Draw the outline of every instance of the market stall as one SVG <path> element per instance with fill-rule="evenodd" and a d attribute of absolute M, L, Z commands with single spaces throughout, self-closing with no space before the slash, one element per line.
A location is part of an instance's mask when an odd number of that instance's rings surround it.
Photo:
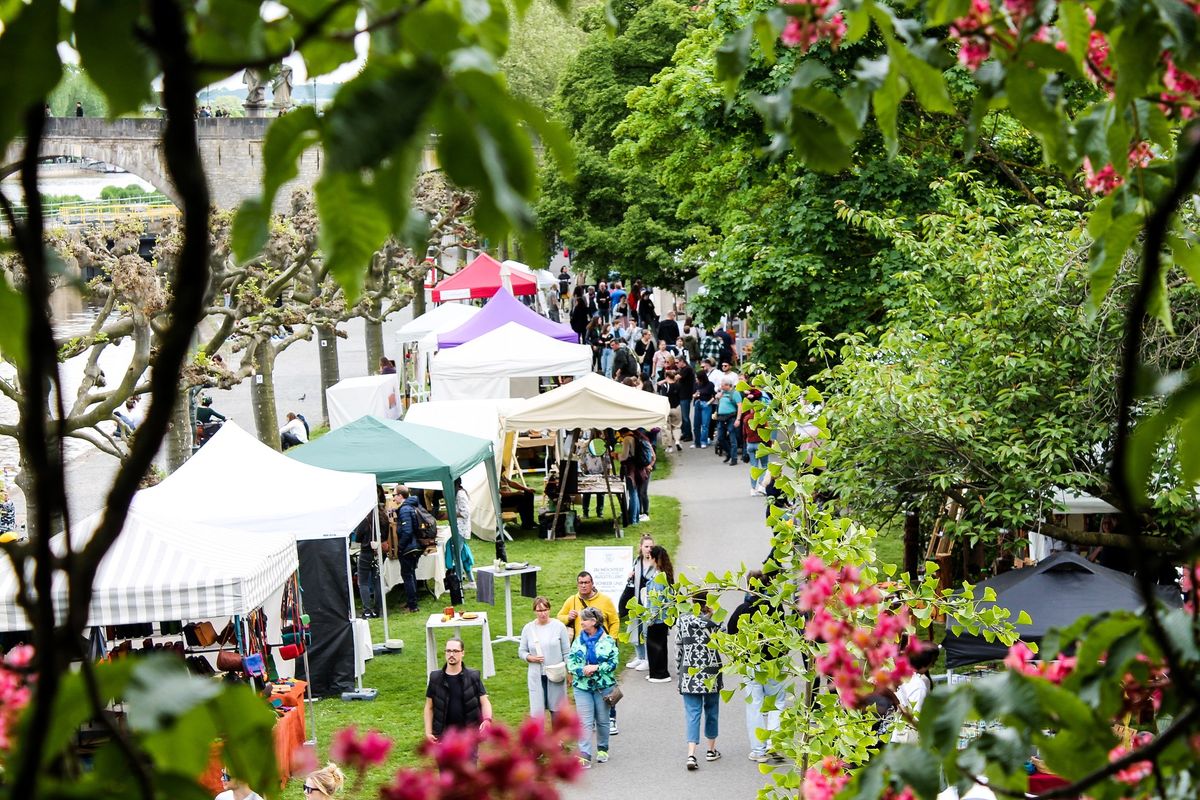
<path fill-rule="evenodd" d="M 1109 611 L 1125 610 L 1139 612 L 1145 607 L 1135 578 L 1124 573 L 1102 567 L 1070 552 L 1058 552 L 1033 567 L 1010 571 L 975 585 L 974 596 L 980 599 L 988 588 L 996 594 L 995 602 L 979 602 L 979 609 L 985 610 L 993 605 L 1010 610 L 1016 631 L 1023 642 L 1036 644 L 1050 629 L 1067 627 L 1082 617 Z M 958 634 L 948 632 L 943 642 L 947 668 L 955 668 L 986 661 L 1004 659 L 1008 647 L 997 641 L 992 642 L 964 630 Z M 1027 612 L 1031 620 L 1029 624 L 1016 623 L 1017 616 L 1022 611 Z M 1179 606 L 1180 597 L 1161 598 L 1170 605 Z"/>
<path fill-rule="evenodd" d="M 509 322 L 487 334 L 452 349 L 439 351 L 432 361 L 431 370 L 432 400 L 506 398 L 537 395 L 537 378 L 548 376 L 582 377 L 591 371 L 592 351 L 589 346 L 561 341 L 513 322 Z"/>
<path fill-rule="evenodd" d="M 395 374 L 386 374 L 343 379 L 326 390 L 330 429 L 335 429 L 368 415 L 389 419 L 398 419 L 402 416 L 399 389 L 399 376 Z"/>
<path fill-rule="evenodd" d="M 479 400 L 432 401 L 413 404 L 406 411 L 404 421 L 488 440 L 493 442 L 494 465 L 498 479 L 502 477 L 500 469 L 503 462 L 506 438 L 500 425 L 500 415 L 519 400 Z M 499 527 L 493 493 L 489 489 L 487 466 L 481 463 L 462 476 L 463 485 L 471 499 L 471 534 L 487 541 L 494 541 Z"/>
<path fill-rule="evenodd" d="M 454 481 L 482 463 L 488 472 L 490 492 L 496 497 L 497 486 L 493 441 L 406 422 L 364 417 L 305 445 L 289 450 L 288 456 L 298 461 L 328 470 L 372 475 L 372 483 L 397 483 L 410 484 L 423 481 L 435 482 L 449 500 L 450 547 L 459 554 L 463 539 L 453 512 Z M 503 557 L 503 530 L 498 524 L 496 531 L 497 552 Z M 461 557 L 455 557 L 455 563 L 461 565 Z"/>
<path fill-rule="evenodd" d="M 399 373 L 402 392 L 406 398 L 423 398 L 428 371 L 428 362 L 437 348 L 437 334 L 456 329 L 481 311 L 479 307 L 460 303 L 450 302 L 438 305 L 402 326 L 395 333 L 395 340 L 401 349 Z"/>
<path fill-rule="evenodd" d="M 562 342 L 578 343 L 578 336 L 569 326 L 552 321 L 530 309 L 505 290 L 501 288 L 487 303 L 480 312 L 457 328 L 437 334 L 439 351 L 454 348 L 482 337 L 509 323 L 514 323 Z"/>
<path fill-rule="evenodd" d="M 543 394 L 523 400 L 502 417 L 502 429 L 513 432 L 548 429 L 571 432 L 573 440 L 581 429 L 629 429 L 665 427 L 670 409 L 667 398 L 629 387 L 598 374 L 590 373 Z M 605 461 L 605 476 L 589 488 L 580 488 L 587 476 L 576 475 L 570 467 L 575 455 L 573 446 L 568 446 L 567 451 L 567 468 L 561 477 L 560 491 L 551 530 L 557 531 L 557 515 L 565 497 L 583 491 L 607 494 L 620 493 L 623 489 L 619 477 L 615 483 L 610 477 L 612 470 L 611 454 L 607 448 L 598 448 Z M 619 516 L 614 514 L 615 532 L 620 535 Z M 574 491 L 566 491 L 573 481 Z"/>
<path fill-rule="evenodd" d="M 310 672 L 306 672 L 316 697 L 336 696 L 355 687 L 353 577 L 350 568 L 349 536 L 376 507 L 376 490 L 373 478 L 316 468 L 287 457 L 263 444 L 233 422 L 227 422 L 199 451 L 160 484 L 136 494 L 131 507 L 142 517 L 163 521 L 186 520 L 240 532 L 246 539 L 260 534 L 287 533 L 296 539 L 306 612 L 311 618 L 312 643 L 308 651 Z"/>
<path fill-rule="evenodd" d="M 501 263 L 484 252 L 478 256 L 468 265 L 437 284 L 431 291 L 431 299 L 436 303 L 454 300 L 481 299 L 491 298 L 508 280 L 511 286 L 511 294 L 519 296 L 536 294 L 537 288 L 536 278 L 520 273 L 501 274 L 505 271 Z"/>

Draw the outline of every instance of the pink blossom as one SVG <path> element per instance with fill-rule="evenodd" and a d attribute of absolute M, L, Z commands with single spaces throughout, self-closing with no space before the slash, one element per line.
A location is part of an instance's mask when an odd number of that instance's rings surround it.
<path fill-rule="evenodd" d="M 369 731 L 359 739 L 356 727 L 350 726 L 337 732 L 330 747 L 330 755 L 334 760 L 358 769 L 362 769 L 383 764 L 386 760 L 392 746 L 391 739 L 375 730 Z"/>
<path fill-rule="evenodd" d="M 1169 91 L 1161 94 L 1164 113 L 1171 115 L 1177 114 L 1181 119 L 1192 119 L 1196 114 L 1195 102 L 1200 101 L 1200 78 L 1177 67 L 1169 53 L 1164 53 L 1166 68 L 1163 75 L 1163 84 Z"/>
<path fill-rule="evenodd" d="M 837 0 L 782 0 L 783 4 L 807 7 L 808 12 L 800 16 L 789 16 L 780 38 L 785 45 L 799 48 L 803 53 L 819 41 L 826 40 L 836 47 L 845 36 L 846 28 L 843 14 L 837 10 Z"/>
<path fill-rule="evenodd" d="M 1131 786 L 1136 785 L 1151 774 L 1153 769 L 1153 763 L 1148 760 L 1134 762 L 1115 773 L 1114 779 Z M 1114 747 L 1109 753 L 1109 762 L 1114 762 L 1136 749 L 1148 744 L 1153 738 L 1150 734 L 1140 733 L 1135 735 L 1132 744 L 1132 749 L 1121 746 Z"/>
<path fill-rule="evenodd" d="M 803 562 L 802 568 L 806 576 L 811 576 L 820 574 L 824 574 L 826 570 L 826 566 L 823 560 L 819 557 L 814 555 L 809 555 Z"/>
<path fill-rule="evenodd" d="M 1024 20 L 1036 11 L 1036 0 L 1004 0 L 1004 6 L 1013 19 L 1015 25 L 1019 28 Z"/>
<path fill-rule="evenodd" d="M 819 765 L 809 768 L 805 773 L 801 791 L 801 800 L 832 800 L 845 785 L 848 781 L 850 776 L 845 770 L 845 764 L 838 759 L 831 757 L 826 757 Z"/>
<path fill-rule="evenodd" d="M 1094 169 L 1089 158 L 1085 156 L 1083 160 L 1083 168 L 1085 175 L 1085 187 L 1094 194 L 1105 195 L 1110 194 L 1124 182 L 1123 178 L 1117 174 L 1113 165 L 1109 163 L 1098 171 Z"/>

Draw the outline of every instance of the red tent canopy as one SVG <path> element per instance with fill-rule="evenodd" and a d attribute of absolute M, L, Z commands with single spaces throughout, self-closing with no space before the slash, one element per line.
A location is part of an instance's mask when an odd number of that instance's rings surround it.
<path fill-rule="evenodd" d="M 483 298 L 491 298 L 502 285 L 500 276 L 501 264 L 489 255 L 481 253 L 467 266 L 439 283 L 433 288 L 431 293 L 433 302 Z M 512 295 L 531 295 L 537 292 L 536 280 L 533 276 L 514 270 L 510 276 Z"/>

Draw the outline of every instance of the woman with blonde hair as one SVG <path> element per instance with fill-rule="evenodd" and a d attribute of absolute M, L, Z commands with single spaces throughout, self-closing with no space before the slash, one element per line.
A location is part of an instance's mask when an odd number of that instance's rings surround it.
<path fill-rule="evenodd" d="M 550 600 L 543 596 L 537 596 L 532 603 L 536 618 L 522 628 L 518 656 L 528 663 L 527 680 L 531 716 L 542 718 L 544 712 L 549 711 L 552 720 L 560 705 L 566 700 L 566 673 L 565 658 L 570 648 L 570 635 L 565 625 L 551 614 Z"/>
<path fill-rule="evenodd" d="M 303 789 L 307 800 L 329 800 L 340 793 L 345 781 L 345 777 L 341 769 L 335 764 L 331 762 L 321 769 L 311 772 L 305 779 Z"/>

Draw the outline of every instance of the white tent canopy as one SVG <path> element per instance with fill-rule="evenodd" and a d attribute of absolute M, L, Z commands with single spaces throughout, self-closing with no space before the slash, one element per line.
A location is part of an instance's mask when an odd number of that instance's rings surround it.
<path fill-rule="evenodd" d="M 431 368 L 432 400 L 457 400 L 513 397 L 513 390 L 509 380 L 516 378 L 536 378 L 542 376 L 581 376 L 590 373 L 593 352 L 589 346 L 559 341 L 518 324 L 510 322 L 476 339 L 457 347 L 441 351 L 433 358 Z"/>
<path fill-rule="evenodd" d="M 150 519 L 131 511 L 118 538 L 101 562 L 93 584 L 93 594 L 87 624 L 94 626 L 145 623 L 166 620 L 200 620 L 244 615 L 263 604 L 298 568 L 297 550 L 294 537 L 286 533 L 271 533 L 254 536 L 190 523 Z M 27 630 L 30 625 L 15 600 L 18 585 L 9 560 L 0 558 L 0 631 Z M 52 592 L 58 623 L 64 620 L 67 598 L 67 581 L 64 573 L 55 573 Z M 71 538 L 77 548 L 90 539 L 100 521 L 99 513 L 74 525 Z M 65 552 L 66 533 L 52 538 L 50 547 L 59 555 Z"/>
<path fill-rule="evenodd" d="M 511 431 L 551 429 L 595 428 L 649 428 L 666 426 L 669 409 L 667 398 L 627 386 L 595 373 L 589 373 L 584 376 L 544 394 L 522 401 L 502 419 L 504 429 Z"/>
<path fill-rule="evenodd" d="M 513 270 L 521 272 L 535 279 L 539 289 L 545 289 L 558 285 L 558 277 L 546 269 L 535 269 L 521 262 L 511 260 L 507 260 L 501 263 Z"/>
<path fill-rule="evenodd" d="M 387 374 L 343 379 L 326 390 L 330 429 L 335 429 L 354 421 L 364 416 L 375 416 L 386 419 L 400 419 L 399 386 L 397 374 Z"/>
<path fill-rule="evenodd" d="M 498 476 L 502 465 L 504 436 L 501 427 L 501 418 L 504 412 L 516 406 L 520 400 L 479 400 L 430 401 L 409 406 L 405 416 L 405 421 L 486 439 L 493 442 Z M 494 541 L 497 528 L 493 494 L 488 488 L 486 467 L 480 463 L 461 478 L 470 498 L 471 533 L 484 540 Z M 420 488 L 441 488 L 436 485 L 415 484 Z"/>
<path fill-rule="evenodd" d="M 1120 513 L 1118 509 L 1102 499 L 1089 494 L 1076 492 L 1072 490 L 1061 489 L 1056 492 L 1054 503 L 1056 512 L 1072 515 L 1083 514 L 1116 514 Z"/>
<path fill-rule="evenodd" d="M 285 532 L 299 539 L 346 537 L 376 506 L 376 486 L 372 475 L 337 472 L 307 465 L 276 452 L 233 423 L 228 422 L 178 470 L 157 486 L 136 493 L 132 506 L 142 515 L 162 519 L 184 519 L 224 528 L 255 532 Z"/>
<path fill-rule="evenodd" d="M 440 333 L 452 330 L 462 325 L 481 310 L 479 307 L 452 302 L 448 302 L 437 306 L 402 326 L 394 333 L 395 339 L 398 343 L 407 343 L 418 342 L 430 333 Z"/>

